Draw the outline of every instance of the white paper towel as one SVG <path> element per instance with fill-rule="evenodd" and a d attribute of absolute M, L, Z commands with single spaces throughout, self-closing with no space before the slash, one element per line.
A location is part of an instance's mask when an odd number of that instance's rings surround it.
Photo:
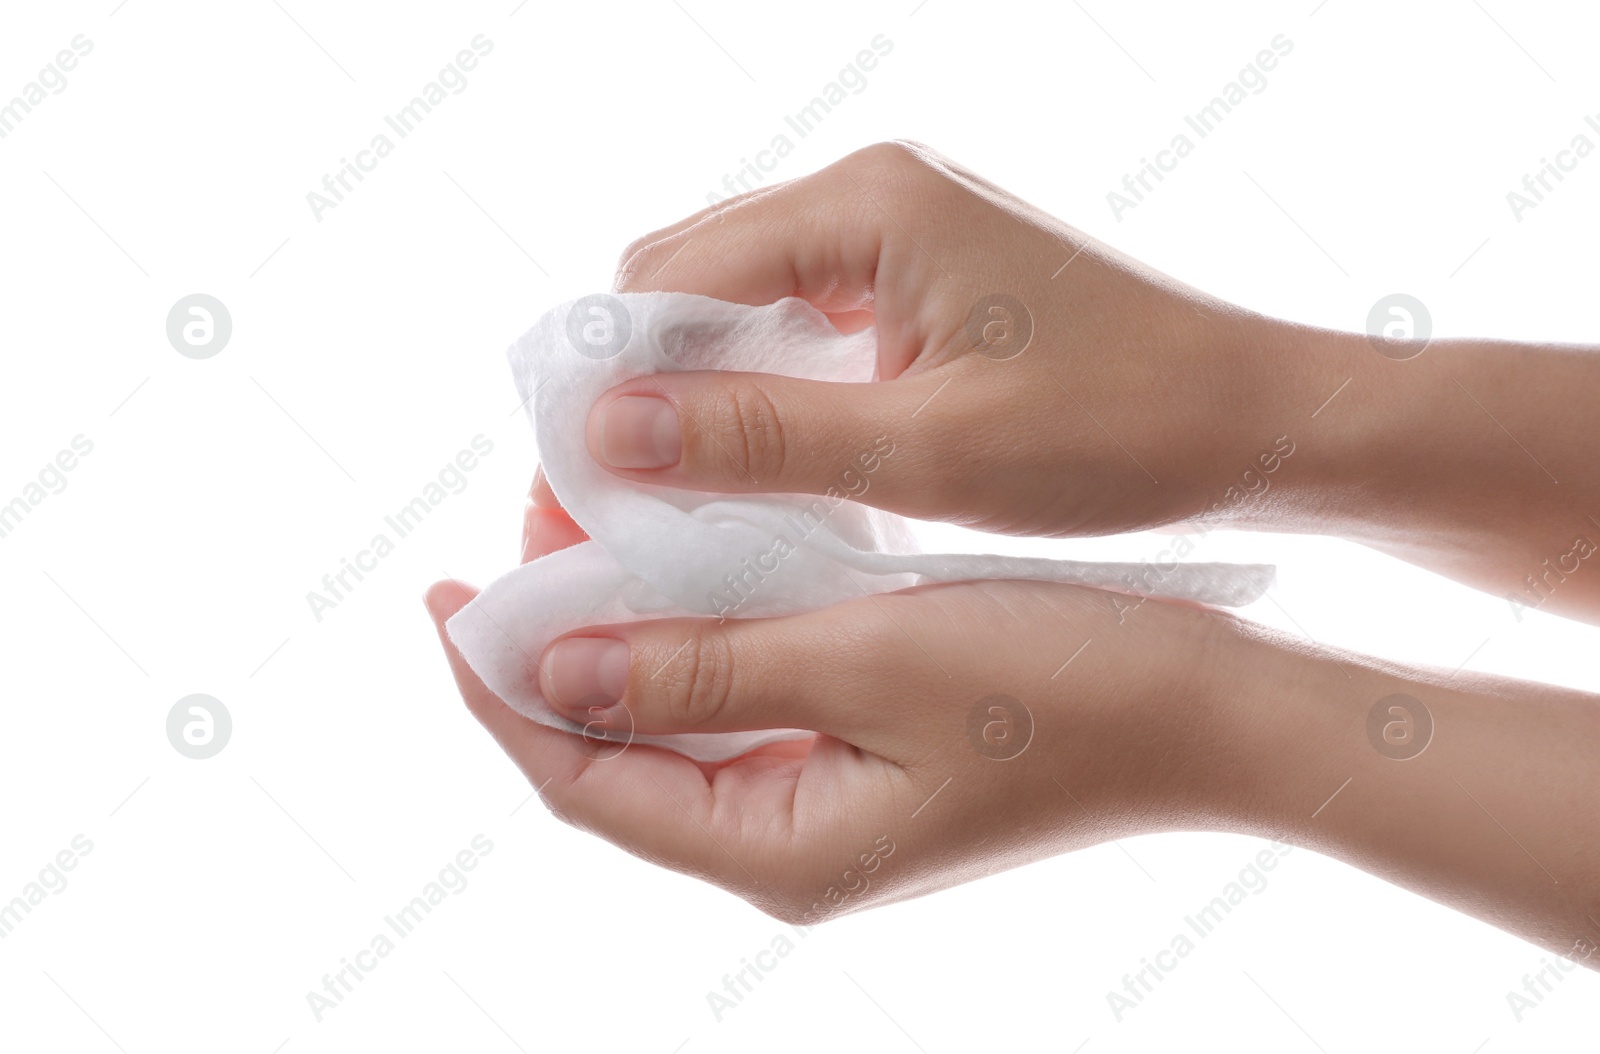
<path fill-rule="evenodd" d="M 447 622 L 447 632 L 472 669 L 506 704 L 534 721 L 575 733 L 584 727 L 554 713 L 540 696 L 537 660 L 552 639 L 582 627 L 674 616 L 760 617 L 791 614 L 924 582 L 988 578 L 1060 581 L 1235 607 L 1256 600 L 1273 581 L 1273 567 L 1261 565 L 1190 564 L 1163 571 L 1154 589 L 1137 584 L 1143 565 L 962 554 L 920 554 L 905 519 L 847 499 L 870 488 L 872 475 L 893 452 L 892 425 L 881 442 L 839 468 L 839 483 L 830 496 L 718 494 L 627 482 L 594 463 L 584 442 L 586 416 L 599 394 L 628 379 L 664 371 L 717 369 L 773 373 L 826 381 L 863 382 L 874 378 L 876 355 L 874 329 L 842 336 L 821 313 L 799 298 L 755 308 L 682 293 L 594 294 L 554 308 L 507 351 L 518 387 L 531 415 L 546 477 L 558 499 L 592 540 L 520 566 L 496 580 Z M 603 735 L 668 747 L 701 761 L 728 759 L 764 743 L 804 733 L 782 729 L 760 732 L 655 736 Z"/>

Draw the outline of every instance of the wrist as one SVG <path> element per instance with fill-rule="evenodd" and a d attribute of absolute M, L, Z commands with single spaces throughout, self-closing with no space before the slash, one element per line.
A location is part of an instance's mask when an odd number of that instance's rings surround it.
<path fill-rule="evenodd" d="M 1212 500 L 1200 516 L 1223 526 L 1266 531 L 1354 534 L 1373 505 L 1372 488 L 1392 480 L 1397 467 L 1394 452 L 1405 445 L 1402 436 L 1417 408 L 1398 406 L 1384 393 L 1394 378 L 1374 375 L 1380 364 L 1405 366 L 1380 357 L 1364 336 L 1327 330 L 1242 312 L 1235 322 L 1212 333 L 1213 352 L 1224 362 L 1233 396 L 1215 420 L 1216 445 L 1205 455 L 1223 471 L 1209 483 Z"/>
<path fill-rule="evenodd" d="M 1182 496 L 1175 512 L 1187 523 L 1237 529 L 1329 533 L 1328 517 L 1345 514 L 1364 467 L 1378 458 L 1393 421 L 1349 412 L 1359 375 L 1377 355 L 1363 338 L 1268 317 L 1215 300 L 1183 321 L 1181 342 L 1204 369 L 1190 375 L 1179 404 L 1167 416 L 1185 425 L 1175 442 L 1186 454 L 1180 471 L 1171 472 Z"/>
<path fill-rule="evenodd" d="M 1573 392 L 1594 388 L 1600 368 L 1593 355 L 1479 341 L 1435 341 L 1404 360 L 1390 357 L 1366 334 L 1336 332 L 1253 315 L 1234 332 L 1227 354 L 1240 393 L 1235 423 L 1219 422 L 1218 434 L 1233 436 L 1234 462 L 1254 443 L 1262 447 L 1250 474 L 1235 472 L 1233 501 L 1223 503 L 1218 521 L 1247 529 L 1332 535 L 1358 541 L 1488 588 L 1507 584 L 1481 564 L 1484 549 L 1500 551 L 1518 576 L 1571 544 L 1574 532 L 1587 528 L 1582 499 L 1600 489 L 1587 462 L 1571 462 L 1556 409 L 1570 401 Z"/>
<path fill-rule="evenodd" d="M 1592 907 L 1600 893 L 1600 849 L 1572 836 L 1571 817 L 1593 807 L 1594 744 L 1600 741 L 1600 701 L 1592 695 L 1488 676 L 1415 668 L 1282 639 L 1259 627 L 1247 630 L 1257 645 L 1239 653 L 1256 675 L 1237 699 L 1233 729 L 1251 777 L 1232 797 L 1233 810 L 1213 827 L 1264 836 L 1316 851 L 1565 954 L 1571 954 L 1576 938 L 1600 938 Z"/>
<path fill-rule="evenodd" d="M 1140 651 L 1165 655 L 1163 662 L 1145 668 L 1150 681 L 1131 697 L 1144 702 L 1127 713 L 1133 725 L 1128 741 L 1142 740 L 1148 764 L 1136 766 L 1137 830 L 1205 830 L 1281 838 L 1296 830 L 1297 798 L 1314 793 L 1320 779 L 1308 765 L 1317 743 L 1342 732 L 1343 718 L 1337 713 L 1342 672 L 1297 642 L 1281 638 L 1273 631 L 1220 611 L 1150 601 L 1140 608 L 1143 620 L 1157 618 L 1183 624 L 1179 632 L 1162 632 L 1140 645 Z"/>
<path fill-rule="evenodd" d="M 1364 736 L 1363 700 L 1374 701 L 1400 689 L 1380 684 L 1397 680 L 1370 668 L 1343 663 L 1337 655 L 1229 614 L 1210 613 L 1212 624 L 1206 661 L 1198 667 L 1209 720 L 1204 755 L 1196 770 L 1202 783 L 1187 790 L 1197 804 L 1193 828 L 1268 837 L 1304 845 L 1313 815 L 1354 771 L 1379 757 Z"/>

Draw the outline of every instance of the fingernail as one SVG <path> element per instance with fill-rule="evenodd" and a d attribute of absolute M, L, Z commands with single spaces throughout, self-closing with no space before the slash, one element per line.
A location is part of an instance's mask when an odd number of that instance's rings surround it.
<path fill-rule="evenodd" d="M 600 454 L 606 463 L 616 468 L 633 469 L 651 469 L 668 467 L 677 463 L 681 454 L 681 433 L 676 409 L 666 399 L 650 396 L 623 396 L 610 403 L 603 412 L 600 433 Z"/>
<path fill-rule="evenodd" d="M 612 638 L 579 638 L 560 639 L 546 650 L 539 675 L 541 690 L 546 700 L 570 712 L 586 715 L 593 709 L 611 706 L 620 699 L 626 687 L 629 662 L 629 648 L 625 641 Z"/>

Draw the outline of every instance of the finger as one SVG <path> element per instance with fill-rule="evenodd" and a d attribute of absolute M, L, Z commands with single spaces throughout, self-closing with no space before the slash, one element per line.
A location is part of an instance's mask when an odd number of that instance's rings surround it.
<path fill-rule="evenodd" d="M 637 280 L 636 269 L 633 265 L 634 258 L 653 244 L 668 239 L 708 218 L 742 205 L 757 196 L 770 192 L 783 184 L 778 184 L 773 187 L 757 188 L 709 205 L 686 217 L 667 226 L 650 232 L 636 239 L 628 245 L 619 258 L 615 274 L 614 289 L 619 292 L 624 282 Z"/>
<path fill-rule="evenodd" d="M 853 602 L 832 609 L 782 618 L 720 620 L 673 618 L 581 630 L 552 642 L 539 661 L 541 694 L 557 711 L 587 726 L 639 733 L 711 733 L 787 728 L 808 729 L 866 747 L 884 721 L 883 714 L 862 701 L 876 697 L 904 664 L 904 644 L 878 631 L 872 608 Z"/>
<path fill-rule="evenodd" d="M 529 493 L 529 502 L 542 508 L 552 509 L 561 507 L 560 503 L 549 483 L 541 465 L 537 465 Z"/>
<path fill-rule="evenodd" d="M 803 493 L 847 497 L 883 508 L 918 514 L 933 509 L 951 463 L 970 458 L 981 428 L 952 423 L 951 413 L 960 405 L 952 394 L 937 413 L 919 413 L 958 374 L 971 373 L 966 364 L 958 362 L 891 381 L 854 384 L 821 382 L 765 374 L 699 371 L 639 377 L 614 388 L 598 398 L 587 419 L 586 441 L 592 457 L 619 476 L 645 483 L 737 493 Z"/>
<path fill-rule="evenodd" d="M 715 208 L 648 241 L 633 246 L 615 281 L 618 292 L 676 291 L 697 293 L 739 303 L 766 304 L 790 295 L 801 296 L 827 312 L 867 308 L 881 239 L 875 222 L 867 215 L 868 204 L 859 192 L 849 193 L 836 167 L 748 197 L 729 208 Z"/>
<path fill-rule="evenodd" d="M 493 694 L 464 660 L 444 629 L 445 622 L 477 595 L 477 591 L 461 583 L 442 580 L 430 587 L 424 597 L 424 603 L 438 630 L 440 640 L 465 703 L 476 718 L 486 727 L 509 756 L 518 762 L 531 780 L 536 775 L 525 762 L 540 756 L 541 750 L 552 756 L 540 758 L 539 770 L 548 769 L 555 760 L 555 744 L 544 733 L 552 731 L 519 716 Z"/>
<path fill-rule="evenodd" d="M 466 706 L 520 768 L 558 818 L 604 838 L 636 854 L 703 877 L 731 889 L 748 890 L 759 885 L 738 860 L 759 857 L 758 847 L 742 844 L 725 819 L 717 814 L 711 786 L 695 763 L 675 753 L 634 743 L 616 754 L 613 746 L 532 722 L 511 710 L 483 684 L 454 646 L 444 628 L 445 621 L 475 596 L 473 589 L 448 580 L 431 586 L 424 598 Z"/>
<path fill-rule="evenodd" d="M 559 503 L 544 474 L 541 466 L 536 472 L 524 514 L 521 562 L 525 563 L 587 540 L 588 536 Z"/>
<path fill-rule="evenodd" d="M 876 225 L 868 223 L 860 193 L 845 194 L 837 173 L 830 177 L 819 174 L 749 194 L 740 200 L 708 209 L 681 223 L 631 245 L 614 281 L 617 292 L 675 291 L 696 293 L 738 303 L 767 304 L 787 296 L 801 296 L 828 313 L 869 307 L 873 275 L 880 245 Z"/>
<path fill-rule="evenodd" d="M 923 344 L 934 336 L 916 309 L 954 277 L 935 253 L 951 258 L 961 247 L 941 244 L 941 222 L 947 218 L 937 194 L 953 186 L 944 163 L 923 149 L 897 142 L 868 147 L 814 174 L 751 195 L 633 251 L 614 287 L 622 292 L 685 291 L 743 304 L 764 305 L 792 295 L 803 298 L 828 315 L 841 317 L 844 329 L 861 326 L 864 312 L 871 312 L 878 327 L 879 376 L 895 377 L 914 361 Z"/>

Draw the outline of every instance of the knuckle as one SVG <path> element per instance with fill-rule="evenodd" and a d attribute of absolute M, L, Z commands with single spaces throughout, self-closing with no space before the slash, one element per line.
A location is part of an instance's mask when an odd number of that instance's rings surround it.
<path fill-rule="evenodd" d="M 737 380 L 721 389 L 710 418 L 711 439 L 714 445 L 707 453 L 718 455 L 730 463 L 735 475 L 770 483 L 784 477 L 787 454 L 787 441 L 782 419 L 774 401 L 758 384 Z"/>
<path fill-rule="evenodd" d="M 741 897 L 754 907 L 778 921 L 795 926 L 811 924 L 816 921 L 821 906 L 802 868 L 793 866 L 774 869 L 759 886 L 740 891 Z"/>
<path fill-rule="evenodd" d="M 895 189 L 923 179 L 942 170 L 936 163 L 936 155 L 930 148 L 910 140 L 899 139 L 876 143 L 861 149 L 846 160 L 857 173 L 857 177 L 869 182 L 879 189 Z"/>
<path fill-rule="evenodd" d="M 941 155 L 922 144 L 907 140 L 890 140 L 860 149 L 836 164 L 835 192 L 847 199 L 860 199 L 858 222 L 878 231 L 886 238 L 905 233 L 898 219 L 890 226 L 883 219 L 883 213 L 922 219 L 942 218 L 942 210 L 960 204 L 959 181 L 953 178 L 951 166 Z"/>
<path fill-rule="evenodd" d="M 892 169 L 910 170 L 925 167 L 928 148 L 917 142 L 905 139 L 895 139 L 880 142 L 864 147 L 855 155 L 867 163 Z"/>
<path fill-rule="evenodd" d="M 800 898 L 783 892 L 768 890 L 745 898 L 751 905 L 776 920 L 790 926 L 804 926 L 814 921 L 814 914 L 808 905 Z"/>
<path fill-rule="evenodd" d="M 697 727 L 715 723 L 728 704 L 732 694 L 734 672 L 732 649 L 725 636 L 707 627 L 696 627 L 676 655 L 655 678 L 660 684 L 659 695 L 664 717 L 676 727 Z"/>
<path fill-rule="evenodd" d="M 564 805 L 557 803 L 552 803 L 547 806 L 549 812 L 555 819 L 564 824 L 575 828 L 578 826 L 572 814 Z"/>
<path fill-rule="evenodd" d="M 651 268 L 648 263 L 659 244 L 648 235 L 635 240 L 628 245 L 619 257 L 615 272 L 613 285 L 616 292 L 629 291 L 639 276 L 651 273 Z"/>
<path fill-rule="evenodd" d="M 560 822 L 570 827 L 588 833 L 592 833 L 576 815 L 564 797 L 545 797 L 546 807 L 552 816 Z"/>

